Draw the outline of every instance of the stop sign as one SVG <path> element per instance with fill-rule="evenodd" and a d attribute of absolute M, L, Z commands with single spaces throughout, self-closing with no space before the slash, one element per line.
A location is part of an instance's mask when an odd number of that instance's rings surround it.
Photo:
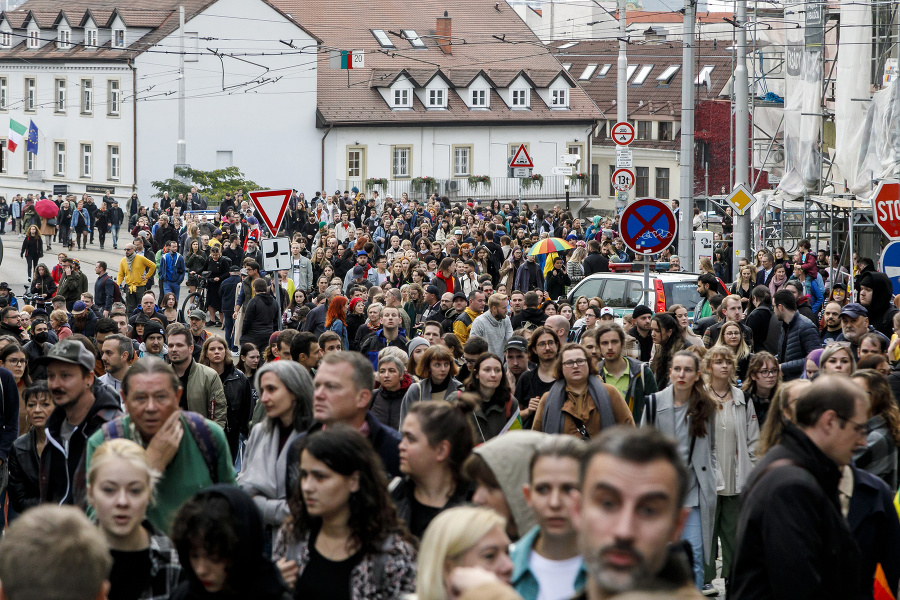
<path fill-rule="evenodd" d="M 878 185 L 872 197 L 872 205 L 876 224 L 889 239 L 894 240 L 900 239 L 900 182 L 893 180 L 883 180 Z"/>

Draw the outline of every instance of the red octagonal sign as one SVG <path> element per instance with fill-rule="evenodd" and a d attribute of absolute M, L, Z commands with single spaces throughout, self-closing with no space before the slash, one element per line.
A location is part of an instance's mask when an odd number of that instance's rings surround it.
<path fill-rule="evenodd" d="M 876 224 L 886 236 L 892 240 L 900 240 L 900 182 L 893 180 L 883 180 L 878 185 L 872 197 L 872 206 Z"/>

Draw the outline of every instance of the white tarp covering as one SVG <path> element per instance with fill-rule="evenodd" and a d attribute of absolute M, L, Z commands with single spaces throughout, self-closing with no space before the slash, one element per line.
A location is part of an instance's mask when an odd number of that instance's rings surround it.
<path fill-rule="evenodd" d="M 857 182 L 860 172 L 860 149 L 863 143 L 865 121 L 869 103 L 862 101 L 870 96 L 870 64 L 872 37 L 872 17 L 870 4 L 844 0 L 841 4 L 840 26 L 835 89 L 835 144 L 833 180 L 837 182 L 845 181 L 852 186 Z"/>
<path fill-rule="evenodd" d="M 900 166 L 900 87 L 895 80 L 874 94 L 866 115 L 866 119 L 862 127 L 861 145 L 859 150 L 858 175 L 849 190 L 859 197 L 868 198 L 873 190 L 873 181 L 885 178 L 894 178 Z"/>

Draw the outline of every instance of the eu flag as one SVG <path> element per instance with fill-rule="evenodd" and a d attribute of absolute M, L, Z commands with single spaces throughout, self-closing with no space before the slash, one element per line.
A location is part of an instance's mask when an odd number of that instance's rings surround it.
<path fill-rule="evenodd" d="M 26 143 L 26 147 L 27 151 L 33 154 L 38 154 L 38 129 L 34 122 L 30 120 L 30 124 Z"/>

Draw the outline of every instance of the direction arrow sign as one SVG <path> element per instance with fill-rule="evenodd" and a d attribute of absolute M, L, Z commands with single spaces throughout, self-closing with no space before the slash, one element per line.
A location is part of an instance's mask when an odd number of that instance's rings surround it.
<path fill-rule="evenodd" d="M 574 165 L 578 163 L 581 159 L 580 155 L 576 154 L 564 154 L 559 156 L 559 161 L 562 163 L 568 165 Z"/>
<path fill-rule="evenodd" d="M 726 199 L 726 200 L 734 209 L 738 215 L 744 215 L 749 208 L 756 202 L 755 196 L 742 184 L 736 187 Z"/>
<path fill-rule="evenodd" d="M 551 171 L 553 175 L 567 175 L 571 176 L 575 169 L 571 166 L 554 166 Z"/>
<path fill-rule="evenodd" d="M 871 199 L 876 224 L 887 237 L 892 240 L 900 240 L 900 183 L 895 180 L 883 180 L 878 185 Z"/>
<path fill-rule="evenodd" d="M 281 190 L 262 190 L 252 191 L 248 193 L 259 214 L 273 237 L 277 235 L 278 230 L 283 219 L 292 193 L 292 189 L 283 189 Z"/>
<path fill-rule="evenodd" d="M 628 169 L 618 169 L 613 174 L 611 181 L 614 189 L 621 191 L 628 191 L 634 186 L 635 180 L 634 173 Z"/>
<path fill-rule="evenodd" d="M 650 198 L 645 198 L 636 201 L 629 205 L 621 215 L 620 224 L 620 233 L 624 242 L 628 248 L 639 254 L 654 254 L 660 252 L 674 242 L 676 227 L 676 219 L 671 209 L 664 203 L 658 200 Z"/>
<path fill-rule="evenodd" d="M 521 167 L 533 168 L 534 165 L 528 153 L 524 144 L 520 144 L 511 161 L 509 166 L 514 168 Z"/>
<path fill-rule="evenodd" d="M 617 144 L 626 146 L 633 142 L 635 138 L 635 129 L 629 122 L 618 122 L 613 127 L 611 131 L 613 141 Z"/>

